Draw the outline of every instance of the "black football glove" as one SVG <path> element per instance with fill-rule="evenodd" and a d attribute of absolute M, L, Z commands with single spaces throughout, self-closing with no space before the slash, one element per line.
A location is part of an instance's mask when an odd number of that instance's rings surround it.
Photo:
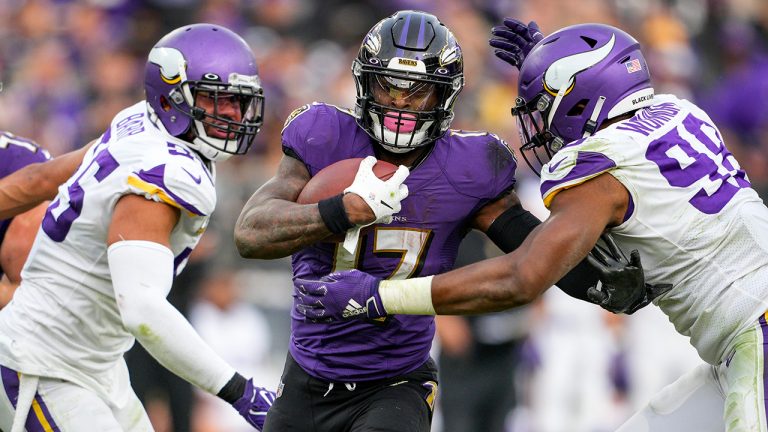
<path fill-rule="evenodd" d="M 629 261 L 617 245 L 610 234 L 606 233 L 601 236 L 608 249 L 597 244 L 587 257 L 591 265 L 596 268 L 600 276 L 600 280 L 597 285 L 588 289 L 587 294 L 590 301 L 613 313 L 631 314 L 647 305 L 654 299 L 672 289 L 672 284 L 661 284 L 653 285 L 645 283 L 644 273 L 639 252 L 635 250 L 631 251 Z"/>

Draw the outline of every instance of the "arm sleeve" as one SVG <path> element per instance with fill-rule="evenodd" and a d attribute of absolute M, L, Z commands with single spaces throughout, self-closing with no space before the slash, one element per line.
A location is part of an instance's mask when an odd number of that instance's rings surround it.
<path fill-rule="evenodd" d="M 181 378 L 216 396 L 236 372 L 203 341 L 190 324 L 166 299 L 173 281 L 173 255 L 169 249 L 157 243 L 145 241 L 119 241 L 108 248 L 108 258 L 117 304 L 125 327 L 158 362 Z"/>
<path fill-rule="evenodd" d="M 488 237 L 505 253 L 511 252 L 518 248 L 529 234 L 542 222 L 518 204 L 509 208 L 496 219 L 487 230 Z M 592 303 L 587 296 L 587 289 L 598 281 L 598 274 L 585 258 L 555 285 L 567 294 L 575 298 Z"/>

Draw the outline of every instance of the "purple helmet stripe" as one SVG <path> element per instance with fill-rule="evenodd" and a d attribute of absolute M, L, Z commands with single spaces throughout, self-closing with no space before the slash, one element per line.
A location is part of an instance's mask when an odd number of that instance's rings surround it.
<path fill-rule="evenodd" d="M 191 204 L 187 202 L 177 195 L 172 192 L 164 183 L 164 178 L 165 164 L 163 164 L 146 171 L 142 170 L 136 174 L 142 180 L 158 187 L 164 191 L 167 195 L 183 208 L 191 213 L 200 216 L 205 216 L 205 214 Z"/>
<path fill-rule="evenodd" d="M 400 38 L 398 42 L 399 46 L 405 46 L 407 41 L 411 15 L 406 15 L 404 27 L 400 35 Z M 403 48 L 398 48 L 396 52 L 396 56 L 403 56 L 404 52 Z"/>
<path fill-rule="evenodd" d="M 424 45 L 424 35 L 426 19 L 426 16 L 422 14 L 420 18 L 419 33 L 418 32 L 417 46 L 419 47 L 423 47 Z"/>

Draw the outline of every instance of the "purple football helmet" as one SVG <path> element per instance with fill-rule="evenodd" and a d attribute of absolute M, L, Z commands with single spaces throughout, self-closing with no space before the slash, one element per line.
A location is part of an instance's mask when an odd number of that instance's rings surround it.
<path fill-rule="evenodd" d="M 523 62 L 519 76 L 519 94 L 511 113 L 516 116 L 522 144 L 521 150 L 529 166 L 538 174 L 542 166 L 551 159 L 552 155 L 568 143 L 594 134 L 605 121 L 653 104 L 654 93 L 648 68 L 638 42 L 631 36 L 618 28 L 601 24 L 581 24 L 564 28 L 546 37 L 537 44 Z"/>
<path fill-rule="evenodd" d="M 157 42 L 150 52 L 145 71 L 145 87 L 146 97 L 153 118 L 159 121 L 168 133 L 188 141 L 190 146 L 204 157 L 213 161 L 224 160 L 235 154 L 245 154 L 263 123 L 264 101 L 263 92 L 254 55 L 247 43 L 239 36 L 227 28 L 211 24 L 195 24 L 179 28 L 169 33 Z"/>
<path fill-rule="evenodd" d="M 453 106 L 464 84 L 462 52 L 452 32 L 433 15 L 424 12 L 408 10 L 398 12 L 380 21 L 367 34 L 352 67 L 357 89 L 356 110 L 357 123 L 389 152 L 404 153 L 433 142 L 447 131 L 454 117 Z M 396 107 L 394 103 L 382 103 L 382 94 L 385 99 L 408 101 Z"/>

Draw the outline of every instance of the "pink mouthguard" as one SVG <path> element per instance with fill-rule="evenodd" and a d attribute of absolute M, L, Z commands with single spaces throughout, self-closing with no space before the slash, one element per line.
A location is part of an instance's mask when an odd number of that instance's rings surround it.
<path fill-rule="evenodd" d="M 416 116 L 408 113 L 403 113 L 398 116 L 397 113 L 386 113 L 384 117 L 384 126 L 389 130 L 394 131 L 392 132 L 407 133 L 412 132 L 416 126 Z"/>

